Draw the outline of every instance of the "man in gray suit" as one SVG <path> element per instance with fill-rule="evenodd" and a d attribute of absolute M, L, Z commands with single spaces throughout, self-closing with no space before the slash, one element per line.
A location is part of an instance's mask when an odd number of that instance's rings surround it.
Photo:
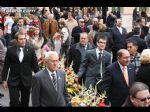
<path fill-rule="evenodd" d="M 32 105 L 35 106 L 43 106 L 41 107 L 48 106 L 67 106 L 68 103 L 70 103 L 70 98 L 69 96 L 66 88 L 65 73 L 64 71 L 58 69 L 59 56 L 58 56 L 57 52 L 53 51 L 50 51 L 45 53 L 45 60 L 46 68 L 35 74 L 34 78 L 33 76 L 32 95 Z"/>
<path fill-rule="evenodd" d="M 106 67 L 111 64 L 111 54 L 105 50 L 104 50 L 106 45 L 107 37 L 103 35 L 97 35 L 97 41 L 96 39 L 97 48 L 90 50 L 88 50 L 81 65 L 79 69 L 78 75 L 79 81 L 80 79 L 84 74 L 86 78 L 85 79 L 85 85 L 87 88 L 91 85 L 92 87 L 96 87 L 95 86 L 101 79 Z"/>

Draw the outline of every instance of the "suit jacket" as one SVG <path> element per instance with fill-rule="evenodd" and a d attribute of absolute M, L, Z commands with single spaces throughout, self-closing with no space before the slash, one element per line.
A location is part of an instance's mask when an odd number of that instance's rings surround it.
<path fill-rule="evenodd" d="M 39 71 L 38 63 L 37 61 L 37 57 L 36 57 L 34 49 L 31 47 L 26 45 L 24 48 L 23 53 L 24 51 L 24 57 L 22 63 L 20 63 L 18 53 L 17 54 L 18 50 L 18 46 L 16 45 L 15 45 L 11 47 L 8 47 L 6 54 L 4 66 L 3 70 L 2 74 L 3 72 L 2 79 L 3 81 L 7 81 L 6 80 L 9 72 L 8 85 L 9 86 L 18 86 L 18 85 L 21 80 L 25 87 L 26 86 L 31 86 L 32 74 L 32 69 L 35 73 Z M 10 72 L 9 70 L 10 68 Z"/>
<path fill-rule="evenodd" d="M 114 27 L 110 29 L 110 33 L 112 37 L 113 42 L 112 47 L 113 50 L 118 51 L 120 49 L 126 49 L 127 48 L 127 44 L 126 40 L 127 36 L 127 32 L 125 28 L 122 28 L 122 34 L 120 33 L 117 27 Z"/>
<path fill-rule="evenodd" d="M 72 34 L 71 34 L 74 39 L 74 44 L 79 42 L 80 38 L 80 33 L 85 32 L 89 33 L 89 29 L 85 27 L 84 26 L 84 31 L 82 31 L 80 26 L 77 26 L 72 29 Z"/>
<path fill-rule="evenodd" d="M 97 85 L 97 88 L 99 93 L 103 91 L 106 91 L 107 93 L 108 98 L 111 103 L 112 106 L 121 106 L 123 104 L 129 93 L 129 88 L 134 81 L 136 81 L 135 71 L 135 67 L 131 64 L 130 63 L 127 67 L 128 71 L 129 82 L 129 86 L 127 85 L 125 80 L 121 69 L 117 61 L 113 63 L 107 67 L 105 73 L 104 73 L 102 81 Z"/>
<path fill-rule="evenodd" d="M 89 43 L 87 44 L 87 48 L 85 51 L 83 49 L 79 42 L 71 46 L 70 50 L 69 48 L 68 57 L 68 66 L 70 66 L 73 60 L 73 65 L 72 66 L 75 73 L 78 73 L 78 71 L 82 61 L 84 61 L 82 59 L 82 55 L 84 57 L 86 53 L 86 51 L 87 50 L 93 49 L 92 45 Z"/>
<path fill-rule="evenodd" d="M 90 85 L 95 86 L 96 83 L 101 79 L 100 72 L 100 62 L 97 58 L 96 51 L 96 49 L 91 49 L 93 50 L 88 50 L 85 56 L 85 58 L 82 63 L 79 69 L 78 76 L 79 80 L 85 73 L 86 80 L 85 78 L 85 86 L 88 88 Z M 108 52 L 104 50 L 102 57 L 102 73 L 104 72 L 106 67 L 111 64 L 111 54 Z"/>
<path fill-rule="evenodd" d="M 33 79 L 32 90 L 32 105 L 35 106 L 66 106 L 67 103 L 70 102 L 70 98 L 67 91 L 66 86 L 65 76 L 65 72 L 61 70 L 57 70 L 56 72 L 57 78 L 57 92 L 55 89 L 53 85 L 53 83 L 49 74 L 47 70 L 48 69 L 43 69 L 45 70 L 42 70 L 34 75 Z"/>

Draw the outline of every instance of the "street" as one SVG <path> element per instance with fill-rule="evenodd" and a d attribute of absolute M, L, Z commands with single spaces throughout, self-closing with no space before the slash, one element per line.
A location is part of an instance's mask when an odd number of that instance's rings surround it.
<path fill-rule="evenodd" d="M 132 29 L 132 15 L 122 15 L 122 24 L 124 25 L 121 25 L 127 29 L 127 32 L 130 32 Z M 1 86 L 3 85 L 0 85 L 0 92 L 4 94 L 4 98 L 3 96 L 0 100 L 0 104 L 2 104 L 2 106 L 7 107 L 9 107 L 9 94 L 8 89 L 5 89 Z M 30 96 L 30 101 L 29 106 L 33 106 L 31 104 L 31 98 Z"/>

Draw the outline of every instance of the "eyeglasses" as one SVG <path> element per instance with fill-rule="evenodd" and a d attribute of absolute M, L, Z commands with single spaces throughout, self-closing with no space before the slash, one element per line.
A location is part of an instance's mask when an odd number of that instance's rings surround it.
<path fill-rule="evenodd" d="M 136 98 L 142 102 L 146 101 L 147 99 L 150 100 L 150 96 L 146 97 L 141 99 L 136 97 Z"/>
<path fill-rule="evenodd" d="M 84 21 L 80 21 L 80 23 L 84 23 Z"/>
<path fill-rule="evenodd" d="M 106 42 L 102 42 L 100 41 L 97 43 L 106 44 Z"/>

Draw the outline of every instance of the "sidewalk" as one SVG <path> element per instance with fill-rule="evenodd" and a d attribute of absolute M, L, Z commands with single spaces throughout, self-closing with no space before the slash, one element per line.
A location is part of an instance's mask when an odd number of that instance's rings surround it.
<path fill-rule="evenodd" d="M 9 97 L 9 93 L 8 89 L 4 89 L 0 83 L 0 92 L 4 94 L 4 98 L 3 96 L 0 100 L 0 105 L 1 103 L 3 107 L 9 107 L 9 100 L 10 102 Z M 31 96 L 30 99 L 29 105 L 31 108 L 32 103 L 31 105 Z"/>

